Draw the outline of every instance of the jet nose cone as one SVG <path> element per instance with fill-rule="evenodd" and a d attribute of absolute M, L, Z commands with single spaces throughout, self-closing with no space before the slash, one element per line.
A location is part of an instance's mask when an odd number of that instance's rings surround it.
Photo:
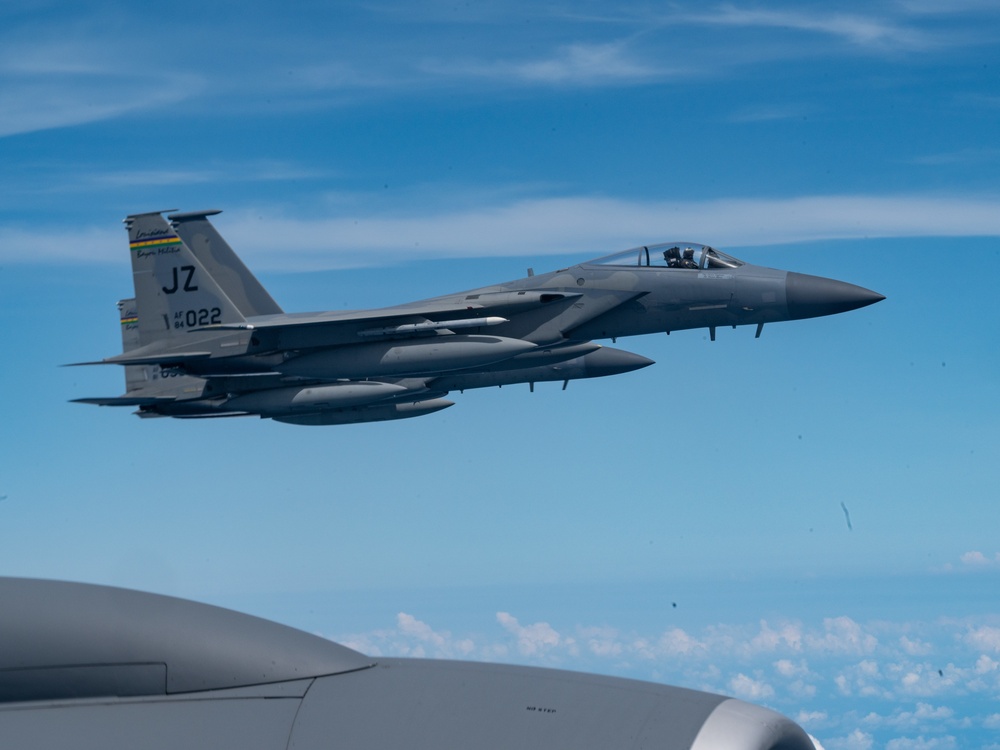
<path fill-rule="evenodd" d="M 885 296 L 859 286 L 827 278 L 789 272 L 786 281 L 786 301 L 790 319 L 801 319 L 835 314 L 863 307 L 884 300 Z"/>

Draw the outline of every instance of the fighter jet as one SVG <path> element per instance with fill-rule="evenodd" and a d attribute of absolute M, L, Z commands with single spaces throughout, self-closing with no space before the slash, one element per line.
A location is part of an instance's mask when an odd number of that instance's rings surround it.
<path fill-rule="evenodd" d="M 713 341 L 719 326 L 753 325 L 759 338 L 764 324 L 836 314 L 884 300 L 882 295 L 850 283 L 752 265 L 704 244 L 681 242 L 642 246 L 540 275 L 397 306 L 368 310 L 285 314 L 208 220 L 217 210 L 163 215 L 166 211 L 130 215 L 123 221 L 128 231 L 135 297 L 119 302 L 123 353 L 90 364 L 117 364 L 125 367 L 126 392 L 120 397 L 75 399 L 86 404 L 138 407 L 138 416 L 192 418 L 254 415 L 296 425 L 329 425 L 399 419 L 429 414 L 453 405 L 448 392 L 503 385 L 572 380 L 624 373 L 654 364 L 644 356 L 598 344 L 594 341 L 707 327 Z"/>
<path fill-rule="evenodd" d="M 237 612 L 175 598 L 104 586 L 0 577 L 0 747 L 22 750 L 86 750 L 210 748 L 217 750 L 357 750 L 471 748 L 498 750 L 652 748 L 659 750 L 814 750 L 814 744 L 798 725 L 771 710 L 723 696 L 652 683 L 530 667 L 420 659 L 370 657 L 320 637 Z"/>

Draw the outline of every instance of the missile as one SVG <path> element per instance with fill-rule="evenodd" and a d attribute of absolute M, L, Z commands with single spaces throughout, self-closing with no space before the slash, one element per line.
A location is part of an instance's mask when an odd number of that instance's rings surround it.
<path fill-rule="evenodd" d="M 428 321 L 420 323 L 361 330 L 357 335 L 361 337 L 412 334 L 435 331 L 444 329 L 453 330 L 467 328 L 475 328 L 487 326 L 493 326 L 509 322 L 506 318 L 495 316 L 490 316 L 485 318 L 477 318 L 446 321 Z"/>

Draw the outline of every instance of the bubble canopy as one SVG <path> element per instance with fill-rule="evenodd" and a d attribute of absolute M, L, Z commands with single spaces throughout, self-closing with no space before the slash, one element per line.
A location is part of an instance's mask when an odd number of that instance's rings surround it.
<path fill-rule="evenodd" d="M 695 270 L 736 268 L 742 266 L 744 262 L 706 245 L 687 242 L 668 242 L 653 245 L 637 247 L 590 261 L 585 265 L 606 266 L 619 266 L 673 268 L 684 270 Z"/>

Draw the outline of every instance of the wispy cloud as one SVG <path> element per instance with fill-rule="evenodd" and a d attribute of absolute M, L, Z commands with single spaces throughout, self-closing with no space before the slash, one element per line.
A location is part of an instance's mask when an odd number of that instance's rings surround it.
<path fill-rule="evenodd" d="M 816 111 L 815 105 L 790 104 L 777 104 L 771 105 L 759 104 L 751 107 L 746 107 L 735 112 L 730 118 L 734 122 L 752 123 L 757 122 L 768 122 L 795 119 L 803 119 Z"/>
<path fill-rule="evenodd" d="M 239 33 L 221 34 L 198 27 L 171 38 L 169 48 L 135 46 L 130 31 L 161 22 L 141 9 L 130 9 L 126 18 L 91 18 L 85 23 L 14 25 L 0 33 L 0 136 L 82 124 L 189 101 L 192 112 L 210 104 L 213 113 L 323 108 L 441 88 L 524 87 L 611 87 L 690 79 L 774 61 L 816 57 L 817 52 L 844 47 L 875 54 L 951 49 L 963 44 L 993 41 L 974 26 L 974 17 L 952 15 L 947 29 L 926 20 L 928 14 L 887 4 L 874 11 L 837 12 L 728 4 L 712 8 L 682 3 L 665 10 L 623 8 L 609 19 L 603 9 L 570 13 L 554 8 L 523 6 L 480 13 L 406 13 L 407 9 L 315 10 L 299 16 L 295 10 L 238 27 Z M 268 34 L 269 20 L 289 32 L 283 35 Z M 677 42 L 694 37 L 690 48 Z"/>
<path fill-rule="evenodd" d="M 723 247 L 742 247 L 836 238 L 1000 235 L 1000 213 L 995 200 L 904 196 L 855 196 L 822 196 L 788 199 L 724 199 L 700 202 L 673 201 L 651 202 L 588 197 L 530 199 L 455 212 L 426 210 L 416 215 L 365 215 L 331 218 L 295 219 L 268 208 L 233 212 L 221 229 L 248 255 L 265 267 L 291 269 L 378 265 L 428 258 L 530 256 L 561 254 L 584 259 L 645 243 L 687 238 Z"/>
<path fill-rule="evenodd" d="M 103 171 L 96 169 L 81 176 L 78 181 L 62 186 L 65 190 L 105 188 L 171 186 L 209 183 L 222 184 L 229 182 L 273 182 L 327 178 L 336 175 L 333 171 L 306 167 L 288 162 L 263 160 L 246 162 L 232 165 L 220 162 L 196 169 L 166 169 Z"/>
<path fill-rule="evenodd" d="M 930 154 L 914 158 L 911 163 L 927 166 L 959 166 L 976 165 L 986 163 L 994 163 L 1000 161 L 1000 148 L 968 148 L 949 152 Z"/>
<path fill-rule="evenodd" d="M 774 10 L 759 8 L 746 9 L 733 5 L 724 5 L 715 11 L 691 17 L 701 23 L 737 27 L 750 28 L 754 27 L 809 32 L 835 38 L 860 48 L 883 51 L 911 51 L 928 49 L 942 44 L 934 35 L 896 21 L 870 15 L 841 13 L 831 13 L 827 11 L 809 12 L 798 10 Z"/>
<path fill-rule="evenodd" d="M 55 26 L 15 26 L 5 29 L 0 41 L 0 137 L 83 124 L 119 117 L 125 114 L 166 107 L 202 93 L 203 78 L 192 71 L 146 64 L 148 55 L 136 57 L 122 38 L 115 36 L 115 30 L 96 32 L 100 24 L 77 25 L 67 23 Z"/>
<path fill-rule="evenodd" d="M 231 210 L 216 222 L 221 232 L 253 267 L 291 271 L 373 266 L 436 258 L 572 255 L 581 260 L 645 243 L 684 239 L 707 242 L 723 249 L 842 238 L 940 236 L 1000 236 L 999 201 L 985 197 L 881 196 L 848 195 L 766 199 L 735 198 L 704 201 L 628 201 L 614 198 L 582 197 L 528 199 L 458 211 L 427 209 L 417 212 L 300 218 L 289 217 L 282 208 L 265 206 Z M 0 228 L 0 258 L 9 262 L 120 260 L 123 255 L 105 245 L 110 232 L 104 228 L 55 230 L 5 227 Z M 25 246 L 36 248 L 29 255 L 22 250 Z M 90 246 L 88 236 L 103 245 Z"/>
<path fill-rule="evenodd" d="M 925 14 L 934 16 L 957 15 L 967 13 L 989 13 L 995 15 L 998 9 L 994 0 L 950 0 L 946 4 L 936 0 L 897 0 L 894 4 L 910 13 L 919 14 Z"/>
<path fill-rule="evenodd" d="M 106 263 L 127 261 L 127 238 L 120 226 L 103 228 L 94 227 L 68 228 L 53 231 L 32 228 L 0 226 L 0 258 L 6 263 L 23 263 L 43 259 L 49 263 L 86 263 L 91 262 Z"/>
<path fill-rule="evenodd" d="M 484 62 L 469 61 L 459 64 L 427 61 L 421 66 L 425 71 L 441 75 L 475 76 L 510 83 L 581 86 L 597 86 L 618 83 L 641 83 L 664 78 L 677 73 L 678 69 L 655 63 L 656 57 L 641 58 L 631 51 L 626 41 L 616 41 L 604 43 L 574 43 L 557 48 L 550 56 L 531 59 Z"/>
<path fill-rule="evenodd" d="M 163 108 L 182 101 L 198 92 L 202 85 L 196 77 L 183 75 L 133 76 L 106 70 L 94 72 L 63 74 L 38 80 L 16 74 L 0 75 L 0 98 L 5 104 L 0 110 L 0 137 L 102 121 L 141 111 Z"/>

